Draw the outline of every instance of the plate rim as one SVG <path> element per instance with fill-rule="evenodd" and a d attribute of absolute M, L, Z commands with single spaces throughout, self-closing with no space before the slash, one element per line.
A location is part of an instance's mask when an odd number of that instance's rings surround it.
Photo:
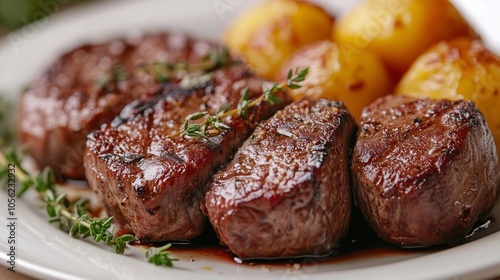
<path fill-rule="evenodd" d="M 486 259 L 483 254 L 484 261 L 479 264 L 473 262 L 456 267 L 452 271 L 450 266 L 443 267 L 436 273 L 429 275 L 429 272 L 421 271 L 421 274 L 414 274 L 409 277 L 415 279 L 437 276 L 438 277 L 456 277 L 473 278 L 498 276 L 500 272 L 500 254 L 496 255 L 489 251 Z M 360 268 L 355 274 L 348 271 L 341 271 L 321 272 L 310 276 L 310 279 L 327 279 L 334 276 L 344 279 L 354 279 L 364 275 L 373 278 L 379 277 L 397 279 L 402 276 L 408 277 L 407 272 L 413 271 L 409 264 L 417 263 L 419 264 L 423 261 L 422 260 L 412 259 L 392 264 L 380 265 L 376 267 Z M 98 10 L 114 10 L 118 4 L 129 7 L 135 7 L 140 10 L 145 8 L 137 8 L 143 5 L 149 7 L 163 2 L 159 0 L 149 0 L 141 3 L 137 1 L 122 1 L 94 2 L 84 7 L 72 8 L 53 17 L 47 26 L 50 28 L 70 18 L 76 21 L 83 17 L 79 12 L 88 13 Z M 77 275 L 70 275 L 50 268 L 44 267 L 31 260 L 19 259 L 19 264 L 24 266 L 22 272 L 33 277 L 45 277 L 61 279 L 85 279 L 85 276 Z M 480 245 L 487 248 L 491 242 L 500 247 L 500 231 L 479 240 L 459 246 L 434 253 L 431 259 L 449 257 L 459 251 L 474 249 Z M 188 279 L 196 274 L 201 275 L 199 271 L 170 270 L 175 272 L 171 276 L 177 279 Z M 27 218 L 31 215 L 36 218 L 38 211 L 26 201 L 20 199 L 18 203 L 21 209 L 30 209 L 23 215 Z M 9 57 L 9 41 L 4 38 L 0 42 L 0 58 Z M 204 274 L 208 279 L 232 279 L 233 275 L 222 276 L 218 274 L 211 276 Z M 2 242 L 0 249 L 2 266 L 5 266 L 6 254 Z M 166 274 L 168 274 L 168 268 L 161 268 L 146 263 L 148 269 L 163 272 L 163 269 L 167 269 Z M 75 242 L 84 248 L 95 247 L 84 241 L 75 240 Z M 5 201 L 6 197 L 6 192 L 0 191 L 0 200 Z M 256 275 L 238 275 L 238 277 L 251 279 Z M 56 229 L 59 233 L 51 233 L 61 238 L 65 233 Z M 272 276 L 268 277 L 260 275 L 259 277 L 271 279 L 277 279 L 281 277 Z M 39 30 L 39 36 L 51 32 L 46 30 Z M 0 213 L 0 218 L 6 220 L 7 214 Z M 179 4 L 186 1 L 176 0 L 169 2 Z M 403 268 L 405 274 L 401 275 L 397 268 Z M 381 271 L 385 273 L 390 271 L 391 275 L 380 275 Z M 15 93 L 8 91 L 7 97 Z M 50 249 L 52 244 L 44 243 Z M 123 11 L 123 7 L 115 12 Z M 44 219 L 42 223 L 48 224 Z M 6 231 L 2 226 L 2 232 Z M 29 231 L 36 234 L 36 231 Z M 49 227 L 49 231 L 54 227 Z M 421 258 L 431 256 L 427 255 Z M 192 1 L 197 2 L 204 0 Z"/>

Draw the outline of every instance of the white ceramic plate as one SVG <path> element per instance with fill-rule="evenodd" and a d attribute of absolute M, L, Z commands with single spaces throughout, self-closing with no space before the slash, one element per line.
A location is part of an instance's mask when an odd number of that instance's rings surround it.
<path fill-rule="evenodd" d="M 225 261 L 200 254 L 178 256 L 183 260 L 175 263 L 175 268 L 156 267 L 143 261 L 143 252 L 138 248 L 128 248 L 124 255 L 118 255 L 108 250 L 85 241 L 72 239 L 65 233 L 47 223 L 46 215 L 36 207 L 36 197 L 27 197 L 17 202 L 17 256 L 16 271 L 39 278 L 50 279 L 203 279 L 257 279 L 395 279 L 482 278 L 500 275 L 500 232 L 470 243 L 450 249 L 432 253 L 427 252 L 391 255 L 380 255 L 324 264 L 315 263 L 298 268 L 290 267 L 271 267 L 264 265 L 247 266 Z M 65 12 L 37 23 L 4 38 L 0 45 L 0 92 L 15 100 L 19 92 L 54 59 L 63 52 L 84 43 L 100 41 L 125 35 L 131 32 L 179 30 L 198 36 L 216 39 L 230 20 L 249 5 L 249 1 L 233 0 L 220 0 L 158 1 L 107 1 Z M 480 32 L 490 46 L 496 50 L 500 50 L 500 34 L 494 35 L 495 30 L 500 24 L 500 3 L 495 0 L 485 0 L 471 1 L 454 1 Z M 8 248 L 7 243 L 7 227 L 1 226 L 0 231 L 0 255 L 1 265 L 6 266 Z M 327 9 L 339 12 L 353 6 L 355 1 L 320 1 Z M 0 221 L 4 224 L 7 220 L 6 193 L 0 190 Z M 58 8 L 51 5 L 50 10 Z"/>

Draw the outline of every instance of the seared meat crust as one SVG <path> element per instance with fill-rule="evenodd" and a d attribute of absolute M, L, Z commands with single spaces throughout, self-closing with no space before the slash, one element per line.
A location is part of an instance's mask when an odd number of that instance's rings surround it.
<path fill-rule="evenodd" d="M 191 38 L 180 34 L 161 34 L 159 35 L 150 35 L 128 40 L 115 40 L 103 44 L 82 46 L 63 55 L 40 77 L 32 84 L 21 100 L 19 129 L 21 141 L 28 147 L 28 152 L 35 160 L 40 167 L 51 166 L 58 175 L 74 179 L 84 179 L 84 171 L 82 160 L 88 133 L 111 121 L 125 105 L 146 95 L 158 92 L 161 86 L 153 67 L 146 68 L 142 66 L 156 63 L 174 63 L 182 60 L 191 63 L 200 62 L 205 54 L 211 49 L 218 47 L 210 42 Z"/>
<path fill-rule="evenodd" d="M 127 232 L 132 233 L 143 242 L 152 242 L 168 240 L 190 240 L 202 232 L 206 219 L 200 207 L 203 203 L 208 181 L 219 166 L 226 163 L 259 122 L 271 116 L 284 105 L 271 105 L 264 103 L 250 109 L 245 119 L 238 116 L 228 116 L 223 120 L 232 129 L 218 133 L 209 132 L 210 140 L 197 140 L 179 136 L 170 138 L 169 135 L 180 130 L 187 115 L 201 111 L 207 111 L 212 114 L 223 105 L 230 103 L 234 109 L 240 100 L 242 89 L 249 87 L 252 99 L 262 95 L 262 87 L 265 81 L 257 77 L 244 66 L 239 64 L 226 68 L 218 69 L 211 73 L 211 79 L 191 89 L 183 89 L 180 83 L 166 87 L 162 94 L 127 106 L 115 120 L 89 136 L 84 160 L 87 178 L 92 188 L 100 195 L 109 214 L 115 216 L 115 221 L 122 233 Z M 278 92 L 278 96 L 285 104 L 289 101 L 283 92 Z"/>
<path fill-rule="evenodd" d="M 306 100 L 290 105 L 267 121 L 261 124 L 238 151 L 230 164 L 222 171 L 216 174 L 206 195 L 206 206 L 209 218 L 220 240 L 231 251 L 243 259 L 259 258 L 290 257 L 325 254 L 331 251 L 346 233 L 350 221 L 351 207 L 349 161 L 356 134 L 356 125 L 352 117 L 341 102 L 322 100 Z"/>
<path fill-rule="evenodd" d="M 482 115 L 470 101 L 457 101 L 417 99 L 398 96 L 387 96 L 376 101 L 364 110 L 360 123 L 360 129 L 354 152 L 352 168 L 355 186 L 355 193 L 361 210 L 378 235 L 385 241 L 406 247 L 417 247 L 460 242 L 475 223 L 486 217 L 494 204 L 497 195 L 499 178 L 499 168 L 496 150 L 491 133 Z"/>

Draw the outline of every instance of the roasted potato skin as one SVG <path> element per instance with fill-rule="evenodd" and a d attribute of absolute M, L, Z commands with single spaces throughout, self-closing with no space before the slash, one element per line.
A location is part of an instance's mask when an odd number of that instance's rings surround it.
<path fill-rule="evenodd" d="M 396 90 L 397 94 L 421 98 L 458 100 L 462 99 L 472 100 L 483 114 L 493 135 L 499 152 L 500 150 L 500 58 L 488 50 L 481 41 L 463 37 L 451 40 L 440 42 L 419 57 L 399 83 Z"/>
<path fill-rule="evenodd" d="M 332 100 L 340 100 L 344 102 L 351 113 L 358 121 L 364 107 L 379 97 L 392 93 L 394 83 L 380 58 L 368 50 L 358 54 L 351 53 L 350 50 L 329 41 L 324 41 L 307 46 L 297 51 L 288 62 L 284 64 L 277 80 L 285 82 L 289 69 L 292 69 L 309 67 L 309 73 L 305 80 L 300 88 L 289 92 L 294 100 L 299 100 L 305 97 L 315 99 L 324 98 Z"/>
<path fill-rule="evenodd" d="M 274 0 L 265 2 L 240 16 L 228 29 L 225 33 L 223 40 L 233 52 L 240 54 L 250 66 L 254 68 L 258 74 L 268 79 L 274 79 L 284 61 L 288 60 L 295 50 L 305 45 L 326 39 L 330 39 L 334 19 L 321 8 L 305 1 L 283 0 Z"/>
<path fill-rule="evenodd" d="M 401 77 L 419 55 L 437 42 L 465 35 L 477 38 L 476 33 L 453 5 L 447 0 L 365 0 L 358 7 L 345 17 L 338 20 L 334 28 L 333 35 L 335 41 L 349 45 L 356 50 L 371 49 L 381 56 L 395 77 Z"/>

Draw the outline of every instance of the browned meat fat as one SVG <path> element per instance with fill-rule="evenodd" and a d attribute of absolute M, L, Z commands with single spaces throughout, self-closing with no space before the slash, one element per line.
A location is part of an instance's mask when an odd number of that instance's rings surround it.
<path fill-rule="evenodd" d="M 365 109 L 362 115 L 359 133 L 354 152 L 352 167 L 356 197 L 362 212 L 377 234 L 384 240 L 404 247 L 425 246 L 461 242 L 475 223 L 485 218 L 494 204 L 497 193 L 499 178 L 499 168 L 495 145 L 490 131 L 482 115 L 470 101 L 421 100 L 399 96 L 387 96 L 376 101 Z"/>
<path fill-rule="evenodd" d="M 326 254 L 334 248 L 347 231 L 351 213 L 349 161 L 355 138 L 356 125 L 352 117 L 342 103 L 324 100 L 312 101 L 305 100 L 290 105 L 259 126 L 239 150 L 230 164 L 222 171 L 216 174 L 206 196 L 206 206 L 210 220 L 220 240 L 224 244 L 235 254 L 244 259 L 259 258 L 291 257 Z"/>
<path fill-rule="evenodd" d="M 206 219 L 200 208 L 203 203 L 208 181 L 220 164 L 226 163 L 234 152 L 249 135 L 260 121 L 269 117 L 285 105 L 272 106 L 266 103 L 250 108 L 245 120 L 237 116 L 227 116 L 224 121 L 232 129 L 218 133 L 212 131 L 208 140 L 199 140 L 182 137 L 168 137 L 173 133 L 180 130 L 186 116 L 199 111 L 207 111 L 212 114 L 223 105 L 230 103 L 234 109 L 239 102 L 243 88 L 249 87 L 252 99 L 262 95 L 262 87 L 265 81 L 257 77 L 241 64 L 209 72 L 210 80 L 203 79 L 203 83 L 191 89 L 183 89 L 182 83 L 167 86 L 162 94 L 145 101 L 132 103 L 112 123 L 89 135 L 84 161 L 90 186 L 100 195 L 109 214 L 115 216 L 115 221 L 122 233 L 131 232 L 142 242 L 151 242 L 169 240 L 187 240 L 195 237 L 202 232 Z M 279 91 L 278 95 L 284 102 L 288 102 L 284 93 Z"/>
<path fill-rule="evenodd" d="M 144 68 L 140 66 L 156 63 L 171 63 L 182 61 L 193 63 L 201 61 L 203 56 L 216 46 L 211 43 L 178 34 L 145 35 L 133 40 L 116 40 L 98 45 L 87 45 L 71 51 L 61 57 L 39 78 L 31 86 L 21 100 L 19 129 L 21 141 L 28 147 L 28 153 L 33 157 L 40 167 L 51 166 L 58 174 L 68 178 L 84 179 L 84 170 L 82 161 L 87 134 L 113 119 L 126 104 L 145 95 L 159 90 L 160 84 L 154 67 Z"/>

